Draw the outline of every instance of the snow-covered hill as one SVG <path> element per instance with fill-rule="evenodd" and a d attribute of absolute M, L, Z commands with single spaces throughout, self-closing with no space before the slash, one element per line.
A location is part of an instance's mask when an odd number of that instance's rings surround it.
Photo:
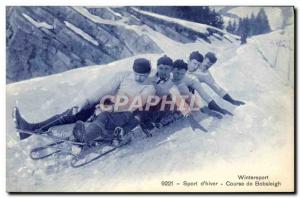
<path fill-rule="evenodd" d="M 6 134 L 7 144 L 7 191 L 83 191 L 87 192 L 96 191 L 177 191 L 181 190 L 194 191 L 205 191 L 211 189 L 222 191 L 236 190 L 219 186 L 218 189 L 206 187 L 196 188 L 186 188 L 181 185 L 166 189 L 161 186 L 161 181 L 168 180 L 182 181 L 189 180 L 225 182 L 236 179 L 237 174 L 256 174 L 270 175 L 273 181 L 281 177 L 282 187 L 287 191 L 292 189 L 284 188 L 292 182 L 293 170 L 285 171 L 293 157 L 293 114 L 294 108 L 293 99 L 294 93 L 291 79 L 287 80 L 286 75 L 280 75 L 275 68 L 271 67 L 278 51 L 263 46 L 268 38 L 268 46 L 280 42 L 294 44 L 291 36 L 294 27 L 288 28 L 283 35 L 275 32 L 261 36 L 252 37 L 246 45 L 240 46 L 234 38 L 224 39 L 212 36 L 209 43 L 202 39 L 198 39 L 194 42 L 184 43 L 171 39 L 169 35 L 163 34 L 159 28 L 153 29 L 146 25 L 140 26 L 131 26 L 136 32 L 145 34 L 165 52 L 160 54 L 149 54 L 139 55 L 123 59 L 104 65 L 89 66 L 46 77 L 41 77 L 7 85 L 7 102 L 6 106 L 7 128 Z M 233 111 L 234 116 L 218 120 L 198 114 L 197 118 L 210 132 L 193 131 L 183 119 L 163 130 L 157 130 L 152 138 L 146 138 L 139 130 L 135 131 L 135 140 L 131 144 L 112 154 L 83 168 L 73 169 L 68 165 L 69 157 L 61 155 L 40 161 L 32 161 L 29 157 L 29 150 L 35 146 L 45 144 L 47 140 L 37 137 L 31 137 L 20 143 L 11 116 L 11 109 L 17 104 L 25 118 L 33 122 L 37 122 L 74 105 L 80 97 L 89 97 L 90 91 L 95 87 L 99 86 L 97 79 L 108 81 L 115 71 L 130 70 L 134 59 L 138 57 L 145 57 L 150 59 L 153 67 L 155 67 L 157 58 L 165 53 L 174 58 L 180 58 L 187 59 L 189 52 L 197 50 L 203 53 L 210 51 L 216 52 L 219 61 L 211 71 L 216 80 L 234 96 L 246 102 L 245 106 L 236 108 L 221 100 L 212 92 L 213 97 L 223 106 Z M 276 67 L 285 68 L 290 64 L 293 59 L 292 53 L 289 59 L 278 56 Z M 291 54 L 292 44 L 287 47 L 280 47 L 280 54 Z M 70 134 L 72 125 L 55 128 Z M 194 24 L 185 24 L 190 29 L 195 28 Z M 266 187 L 267 191 L 277 191 L 272 187 Z M 245 186 L 241 191 L 250 191 Z M 294 69 L 290 67 L 291 77 Z"/>

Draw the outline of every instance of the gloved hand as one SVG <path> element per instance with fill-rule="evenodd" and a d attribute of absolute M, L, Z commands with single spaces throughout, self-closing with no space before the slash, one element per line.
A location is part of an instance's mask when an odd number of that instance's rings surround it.
<path fill-rule="evenodd" d="M 197 122 L 191 114 L 190 114 L 186 116 L 186 118 L 189 122 L 191 127 L 194 131 L 197 129 L 199 129 L 205 132 L 207 132 L 207 130 Z"/>

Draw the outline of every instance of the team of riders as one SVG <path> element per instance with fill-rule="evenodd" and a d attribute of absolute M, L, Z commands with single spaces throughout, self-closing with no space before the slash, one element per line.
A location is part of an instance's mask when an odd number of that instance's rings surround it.
<path fill-rule="evenodd" d="M 220 107 L 206 91 L 203 87 L 203 82 L 223 99 L 232 104 L 238 106 L 245 104 L 244 102 L 233 99 L 223 88 L 218 85 L 209 71 L 210 67 L 216 63 L 217 59 L 214 53 L 208 52 L 204 56 L 197 51 L 195 51 L 190 54 L 187 64 L 184 60 L 179 59 L 174 61 L 169 57 L 165 55 L 161 57 L 157 60 L 157 67 L 156 71 L 151 71 L 151 65 L 150 61 L 144 58 L 135 59 L 133 65 L 133 71 L 118 72 L 111 80 L 94 89 L 92 94 L 88 98 L 81 101 L 74 107 L 60 114 L 55 115 L 44 121 L 37 123 L 29 123 L 22 117 L 17 107 L 14 108 L 14 120 L 21 140 L 28 138 L 30 134 L 23 131 L 30 131 L 34 133 L 44 133 L 54 126 L 75 123 L 73 130 L 73 134 L 76 141 L 84 143 L 88 145 L 100 138 L 110 138 L 114 144 L 119 144 L 123 141 L 130 139 L 130 132 L 138 126 L 140 126 L 147 136 L 151 136 L 151 131 L 155 128 L 160 128 L 171 123 L 180 118 L 186 118 L 193 130 L 199 129 L 205 132 L 208 131 L 196 121 L 194 115 L 199 111 L 210 116 L 220 119 L 227 115 L 232 116 L 233 114 L 229 111 Z"/>

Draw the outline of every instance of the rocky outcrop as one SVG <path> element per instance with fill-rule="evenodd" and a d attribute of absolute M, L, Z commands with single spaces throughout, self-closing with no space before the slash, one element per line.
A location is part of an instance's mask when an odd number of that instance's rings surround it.
<path fill-rule="evenodd" d="M 96 23 L 83 16 L 71 7 L 7 7 L 6 42 L 7 59 L 6 74 L 7 83 L 28 79 L 34 77 L 47 75 L 62 72 L 71 69 L 96 64 L 102 64 L 110 62 L 137 54 L 146 53 L 160 53 L 161 49 L 146 35 L 138 35 L 135 31 L 122 26 Z M 121 18 L 107 11 L 97 11 L 92 9 L 93 14 L 102 13 L 103 19 L 118 20 Z M 106 8 L 96 8 L 100 10 Z"/>
<path fill-rule="evenodd" d="M 7 16 L 6 31 L 6 57 L 7 63 L 6 70 L 6 74 L 7 83 L 28 79 L 34 77 L 49 75 L 88 65 L 105 64 L 117 60 L 139 54 L 150 53 L 162 53 L 160 47 L 149 37 L 136 28 L 136 26 L 147 26 L 160 33 L 178 42 L 185 43 L 189 43 L 201 40 L 211 44 L 211 37 L 221 40 L 225 39 L 231 42 L 222 31 L 210 26 L 204 27 L 199 30 L 182 25 L 171 20 L 166 20 L 143 13 L 137 9 L 132 7 L 67 7 L 27 6 L 25 7 L 7 7 L 6 18 Z"/>

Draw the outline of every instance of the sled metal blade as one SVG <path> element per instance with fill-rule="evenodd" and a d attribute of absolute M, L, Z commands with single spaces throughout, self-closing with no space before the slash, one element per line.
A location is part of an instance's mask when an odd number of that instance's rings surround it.
<path fill-rule="evenodd" d="M 53 155 L 62 151 L 63 150 L 57 147 L 57 146 L 62 144 L 65 141 L 61 141 L 53 143 L 47 145 L 35 148 L 30 151 L 30 155 L 31 159 L 36 160 L 43 159 Z M 51 152 L 47 151 L 50 150 L 50 151 Z M 51 150 L 55 150 L 53 151 L 51 151 Z"/>

